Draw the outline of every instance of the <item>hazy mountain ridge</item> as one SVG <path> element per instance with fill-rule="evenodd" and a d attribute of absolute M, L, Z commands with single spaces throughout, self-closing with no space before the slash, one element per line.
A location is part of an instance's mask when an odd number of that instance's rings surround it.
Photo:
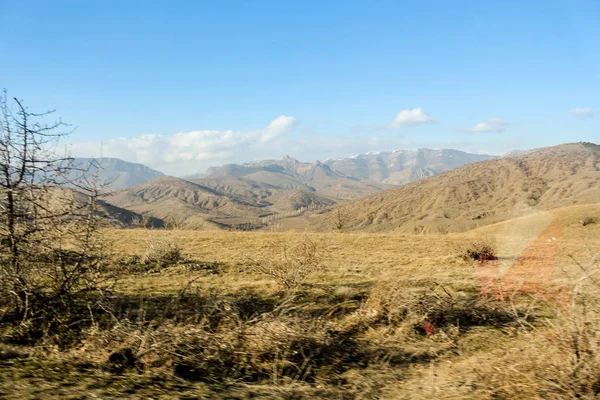
<path fill-rule="evenodd" d="M 309 164 L 287 157 L 280 161 L 249 165 L 228 165 L 212 170 L 210 174 L 195 179 L 191 178 L 185 179 L 164 176 L 131 188 L 114 191 L 105 195 L 104 199 L 110 204 L 164 220 L 177 220 L 184 226 L 192 228 L 215 228 L 245 226 L 251 226 L 255 229 L 266 226 L 263 218 L 275 219 L 293 215 L 297 216 L 306 211 L 331 207 L 340 201 L 353 199 L 362 196 L 377 193 L 392 186 L 363 181 L 348 177 L 333 171 L 327 166 L 320 163 Z"/>
<path fill-rule="evenodd" d="M 91 179 L 97 172 L 97 177 L 100 185 L 106 184 L 110 190 L 117 190 L 136 186 L 160 177 L 164 176 L 164 174 L 140 163 L 134 163 L 115 158 L 110 158 L 104 157 L 99 159 L 87 158 L 73 158 L 73 165 L 80 168 L 86 168 L 90 167 L 85 176 L 87 179 Z M 80 174 L 78 171 L 71 174 L 75 179 L 75 176 Z M 95 167 L 98 165 L 99 169 Z"/>
<path fill-rule="evenodd" d="M 396 185 L 406 184 L 417 180 L 436 175 L 467 164 L 498 158 L 497 156 L 473 154 L 451 149 L 416 149 L 412 150 L 399 150 L 388 152 L 373 152 L 340 159 L 330 159 L 323 162 L 334 171 L 355 178 Z"/>
<path fill-rule="evenodd" d="M 232 176 L 246 185 L 267 187 L 271 190 L 306 190 L 337 201 L 349 200 L 380 192 L 393 186 L 376 182 L 372 182 L 349 176 L 333 170 L 330 166 L 319 161 L 312 163 L 304 163 L 287 156 L 280 160 L 265 160 L 242 164 L 228 164 L 221 167 L 213 167 L 208 169 L 206 173 L 190 179 L 211 187 L 219 186 L 225 181 L 232 182 Z"/>

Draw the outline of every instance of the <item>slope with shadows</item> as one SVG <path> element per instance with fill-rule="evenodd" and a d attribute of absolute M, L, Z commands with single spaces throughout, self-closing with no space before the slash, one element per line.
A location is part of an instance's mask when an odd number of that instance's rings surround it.
<path fill-rule="evenodd" d="M 481 162 L 467 166 L 340 206 L 339 210 L 319 218 L 313 225 L 317 230 L 331 229 L 335 215 L 344 215 L 345 229 L 371 231 L 429 232 L 462 231 L 520 216 L 539 210 L 547 210 L 571 205 L 596 203 L 600 201 L 600 146 L 589 143 L 573 143 L 542 149 L 523 156 Z"/>
<path fill-rule="evenodd" d="M 390 152 L 374 152 L 341 159 L 330 159 L 324 161 L 332 170 L 355 178 L 397 185 L 401 185 L 439 174 L 471 163 L 499 158 L 495 156 L 474 154 L 449 149 L 415 149 L 413 150 L 398 150 Z"/>
<path fill-rule="evenodd" d="M 182 227 L 197 229 L 254 229 L 267 228 L 270 221 L 300 215 L 307 211 L 330 207 L 336 204 L 333 200 L 320 196 L 306 187 L 284 189 L 263 183 L 240 180 L 234 177 L 227 177 L 218 181 L 188 180 L 172 177 L 162 177 L 133 188 L 110 192 L 103 195 L 103 199 L 109 203 L 145 215 L 154 217 Z"/>
<path fill-rule="evenodd" d="M 164 223 L 161 219 L 150 216 L 144 216 L 131 210 L 125 209 L 109 203 L 102 199 L 96 199 L 95 204 L 95 214 L 99 218 L 99 222 L 102 227 L 125 228 L 139 227 L 152 228 L 160 228 L 164 227 Z M 45 209 L 50 210 L 56 214 L 61 215 L 68 211 L 70 216 L 72 212 L 85 213 L 90 201 L 90 197 L 86 194 L 78 190 L 67 187 L 55 187 L 41 188 L 36 195 L 36 202 Z M 1 195 L 0 202 L 0 207 L 4 207 L 5 198 Z"/>
<path fill-rule="evenodd" d="M 144 215 L 148 215 L 189 228 L 217 229 L 223 227 L 232 227 L 256 223 L 263 211 L 260 205 L 233 194 L 227 195 L 205 186 L 179 178 L 165 176 L 132 188 L 108 193 L 103 198 L 106 202 Z"/>

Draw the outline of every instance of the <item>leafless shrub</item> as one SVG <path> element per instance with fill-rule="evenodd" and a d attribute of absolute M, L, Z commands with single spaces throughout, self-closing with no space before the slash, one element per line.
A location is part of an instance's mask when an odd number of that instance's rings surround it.
<path fill-rule="evenodd" d="M 456 251 L 459 257 L 463 258 L 465 260 L 472 260 L 482 262 L 497 260 L 497 247 L 494 239 L 487 237 L 477 238 L 462 244 L 456 247 Z"/>
<path fill-rule="evenodd" d="M 348 215 L 347 211 L 339 207 L 337 207 L 333 213 L 333 231 L 342 233 L 346 230 L 350 219 Z"/>
<path fill-rule="evenodd" d="M 543 315 L 541 310 L 531 305 L 527 305 L 528 311 L 518 306 L 513 307 L 481 296 L 475 291 L 460 291 L 434 283 L 430 288 L 422 289 L 418 291 L 408 291 L 390 284 L 381 284 L 379 288 L 375 289 L 366 305 L 377 312 L 379 321 L 391 326 L 396 326 L 408 322 L 416 329 L 430 336 L 437 329 L 456 325 L 461 331 L 474 326 L 493 326 L 497 327 L 516 326 L 522 323 L 528 323 Z"/>
<path fill-rule="evenodd" d="M 153 220 L 149 215 L 145 214 L 140 214 L 142 215 L 137 215 L 132 218 L 131 224 L 132 226 L 141 228 L 146 229 L 153 229 L 155 225 L 154 221 Z"/>
<path fill-rule="evenodd" d="M 185 229 L 185 219 L 176 217 L 169 217 L 164 220 L 164 223 L 165 229 L 170 230 L 181 230 Z"/>
<path fill-rule="evenodd" d="M 162 269 L 177 264 L 182 258 L 181 250 L 177 244 L 171 239 L 165 236 L 158 237 L 153 237 L 147 240 L 145 253 L 140 257 L 140 263 L 146 265 Z"/>
<path fill-rule="evenodd" d="M 309 277 L 318 272 L 323 271 L 325 267 L 324 262 L 326 254 L 326 249 L 324 245 L 312 239 L 308 236 L 304 236 L 299 240 L 276 240 L 269 243 L 262 249 L 262 259 L 251 264 L 251 269 L 275 279 L 278 284 L 288 289 L 297 287 L 305 283 Z"/>
<path fill-rule="evenodd" d="M 193 381 L 216 382 L 238 381 L 286 385 L 298 382 L 321 382 L 334 383 L 342 381 L 341 374 L 360 362 L 367 365 L 369 356 L 356 337 L 361 332 L 351 329 L 336 329 L 333 324 L 322 321 L 309 321 L 298 318 L 268 316 L 257 321 L 243 322 L 235 318 L 223 321 L 215 330 L 200 325 L 182 330 L 166 344 L 161 346 L 159 352 L 169 349 L 156 358 L 170 360 L 175 376 Z"/>
<path fill-rule="evenodd" d="M 590 399 L 597 398 L 600 393 L 600 296 L 600 285 L 596 278 L 599 268 L 597 254 L 590 263 L 583 264 L 574 261 L 583 273 L 576 279 L 567 302 L 562 304 L 551 304 L 552 316 L 543 318 L 544 324 L 524 334 L 506 347 L 506 343 L 489 344 L 496 347 L 493 353 L 481 354 L 471 359 L 464 359 L 452 364 L 448 371 L 444 371 L 440 368 L 435 368 L 435 374 L 441 378 L 436 385 L 436 390 L 450 397 L 488 398 L 492 395 L 499 398 Z"/>
<path fill-rule="evenodd" d="M 98 303 L 103 295 L 114 283 L 114 275 L 104 273 L 106 244 L 99 232 L 100 220 L 97 211 L 98 189 L 96 175 L 90 180 L 85 167 L 73 165 L 71 157 L 57 155 L 58 141 L 69 133 L 60 131 L 67 126 L 60 121 L 49 125 L 44 124 L 42 118 L 50 113 L 38 114 L 30 112 L 21 101 L 14 98 L 14 112 L 5 93 L 0 97 L 0 224 L 0 303 L 9 322 L 20 322 L 17 330 L 25 340 L 38 338 L 42 335 L 54 335 L 76 329 L 90 321 L 80 315 L 81 306 Z"/>

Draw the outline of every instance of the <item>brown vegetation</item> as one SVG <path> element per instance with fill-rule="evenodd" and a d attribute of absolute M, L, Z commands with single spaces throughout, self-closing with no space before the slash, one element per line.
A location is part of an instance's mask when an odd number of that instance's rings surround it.
<path fill-rule="evenodd" d="M 288 289 L 292 289 L 304 284 L 311 276 L 319 272 L 325 272 L 325 266 L 324 261 L 327 250 L 323 244 L 312 239 L 308 236 L 304 236 L 300 239 L 294 239 L 286 241 L 280 239 L 268 242 L 261 250 L 261 259 L 257 261 L 252 262 L 250 266 L 253 270 L 272 278 L 279 284 Z"/>
<path fill-rule="evenodd" d="M 477 238 L 462 244 L 458 247 L 458 252 L 459 256 L 466 260 L 473 260 L 482 263 L 497 260 L 497 247 L 493 238 Z"/>
<path fill-rule="evenodd" d="M 34 393 L 42 397 L 61 397 L 82 393 L 105 397 L 153 397 L 170 395 L 215 398 L 437 398 L 442 396 L 479 398 L 537 396 L 561 398 L 594 394 L 597 358 L 593 337 L 597 335 L 595 275 L 594 251 L 600 250 L 596 225 L 582 231 L 571 223 L 598 208 L 580 207 L 557 212 L 553 218 L 564 227 L 562 235 L 552 246 L 560 246 L 559 259 L 568 279 L 557 277 L 566 293 L 573 294 L 573 302 L 557 302 L 532 293 L 507 293 L 503 299 L 484 295 L 472 260 L 465 261 L 453 251 L 463 243 L 472 243 L 475 237 L 496 237 L 495 250 L 501 261 L 521 256 L 502 244 L 508 239 L 520 242 L 536 239 L 527 232 L 542 219 L 528 218 L 515 222 L 520 228 L 514 232 L 502 224 L 489 231 L 464 235 L 428 236 L 399 235 L 254 233 L 141 230 L 105 231 L 106 237 L 114 242 L 106 271 L 125 268 L 119 261 L 128 256 L 130 265 L 139 266 L 150 242 L 176 244 L 184 258 L 148 274 L 138 274 L 136 268 L 127 269 L 114 291 L 99 304 L 85 302 L 72 313 L 87 321 L 74 326 L 64 325 L 63 331 L 45 331 L 30 337 L 25 346 L 17 340 L 20 323 L 3 320 L 0 364 L 9 373 L 0 379 L 0 388 L 22 398 Z M 278 275 L 266 274 L 255 267 L 278 259 L 277 268 L 291 267 L 292 276 L 301 276 L 290 291 Z M 313 273 L 294 275 L 299 266 Z M 544 249 L 545 238 L 530 245 Z M 53 343 L 60 343 L 61 352 L 53 352 Z M 582 238 L 590 249 L 582 252 Z M 579 266 L 568 255 L 576 253 Z M 541 281 L 540 285 L 560 283 Z M 56 338 L 72 338 L 58 342 Z"/>

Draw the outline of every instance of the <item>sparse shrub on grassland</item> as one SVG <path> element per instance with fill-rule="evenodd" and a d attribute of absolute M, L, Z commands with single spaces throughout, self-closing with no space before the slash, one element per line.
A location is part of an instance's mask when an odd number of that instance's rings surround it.
<path fill-rule="evenodd" d="M 331 329 L 332 324 L 324 321 L 312 321 L 296 318 L 270 316 L 254 323 L 243 323 L 231 321 L 227 324 L 223 324 L 213 331 L 198 329 L 183 333 L 172 346 L 175 357 L 173 363 L 175 375 L 193 381 L 217 382 L 231 380 L 250 382 L 269 382 L 276 385 L 297 382 L 336 382 L 340 380 L 340 374 L 351 368 L 364 357 L 353 331 Z"/>
<path fill-rule="evenodd" d="M 595 224 L 598 222 L 598 218 L 594 216 L 585 216 L 580 222 L 581 225 L 584 226 Z"/>
<path fill-rule="evenodd" d="M 523 331 L 508 342 L 500 336 L 495 338 L 496 342 L 488 343 L 487 348 L 491 350 L 447 364 L 439 363 L 432 372 L 437 378 L 435 387 L 428 388 L 423 397 L 438 398 L 442 393 L 445 397 L 458 398 L 502 398 L 510 399 L 525 398 L 548 399 L 596 399 L 600 394 L 600 302 L 600 285 L 595 278 L 599 270 L 598 253 L 589 265 L 577 264 L 584 274 L 576 282 L 568 304 L 550 303 L 551 308 L 546 308 L 544 312 L 553 314 L 539 319 L 537 329 Z M 420 376 L 415 379 L 416 386 L 407 385 L 405 389 L 409 392 L 417 387 L 422 389 L 422 380 L 426 376 Z M 521 320 L 524 326 L 529 326 L 526 321 Z M 398 393 L 397 397 L 402 397 L 402 393 Z"/>
<path fill-rule="evenodd" d="M 465 260 L 472 260 L 482 262 L 497 260 L 497 247 L 494 239 L 487 237 L 473 239 L 466 243 L 459 245 L 456 249 L 459 256 Z"/>
<path fill-rule="evenodd" d="M 185 219 L 183 218 L 173 217 L 169 217 L 164 220 L 164 225 L 165 229 L 170 230 L 180 230 L 184 229 L 185 225 Z"/>
<path fill-rule="evenodd" d="M 496 327 L 515 326 L 522 322 L 530 323 L 537 317 L 543 314 L 541 310 L 528 304 L 529 312 L 518 306 L 509 307 L 500 302 L 481 297 L 477 291 L 460 291 L 439 285 L 417 291 L 410 291 L 405 287 L 397 287 L 391 283 L 381 283 L 375 288 L 366 304 L 370 308 L 377 311 L 379 323 L 394 327 L 409 322 L 418 332 L 430 334 L 426 330 L 426 322 L 434 329 L 445 328 L 455 325 L 462 331 L 474 326 L 491 326 Z"/>
<path fill-rule="evenodd" d="M 157 268 L 165 268 L 177 264 L 182 258 L 181 250 L 177 244 L 172 239 L 163 236 L 159 237 L 151 238 L 146 243 L 146 252 L 141 256 L 140 261 L 141 264 Z"/>
<path fill-rule="evenodd" d="M 288 289 L 300 286 L 305 283 L 308 278 L 316 273 L 324 270 L 325 266 L 326 248 L 323 244 L 306 236 L 299 239 L 280 240 L 272 241 L 262 248 L 262 259 L 253 262 L 251 266 L 253 270 L 273 278 L 279 284 Z"/>
<path fill-rule="evenodd" d="M 366 367 L 374 356 L 368 341 L 361 341 L 360 337 L 369 327 L 359 319 L 351 323 L 341 323 L 339 318 L 318 318 L 297 309 L 314 303 L 302 304 L 300 299 L 279 301 L 275 304 L 267 304 L 269 299 L 256 299 L 251 293 L 241 292 L 232 297 L 205 295 L 198 292 L 174 296 L 159 310 L 146 299 L 144 312 L 130 312 L 111 327 L 89 336 L 83 346 L 86 356 L 95 358 L 114 367 L 121 367 L 124 358 L 119 357 L 116 363 L 111 360 L 117 357 L 107 349 L 132 349 L 131 356 L 127 357 L 128 365 L 147 370 L 171 372 L 176 376 L 190 381 L 267 383 L 275 385 L 289 384 L 296 382 L 337 384 L 342 381 L 341 375 L 349 369 Z M 187 313 L 194 319 L 178 315 Z M 159 318 L 157 312 L 169 318 Z M 169 309 L 178 313 L 173 315 Z"/>

